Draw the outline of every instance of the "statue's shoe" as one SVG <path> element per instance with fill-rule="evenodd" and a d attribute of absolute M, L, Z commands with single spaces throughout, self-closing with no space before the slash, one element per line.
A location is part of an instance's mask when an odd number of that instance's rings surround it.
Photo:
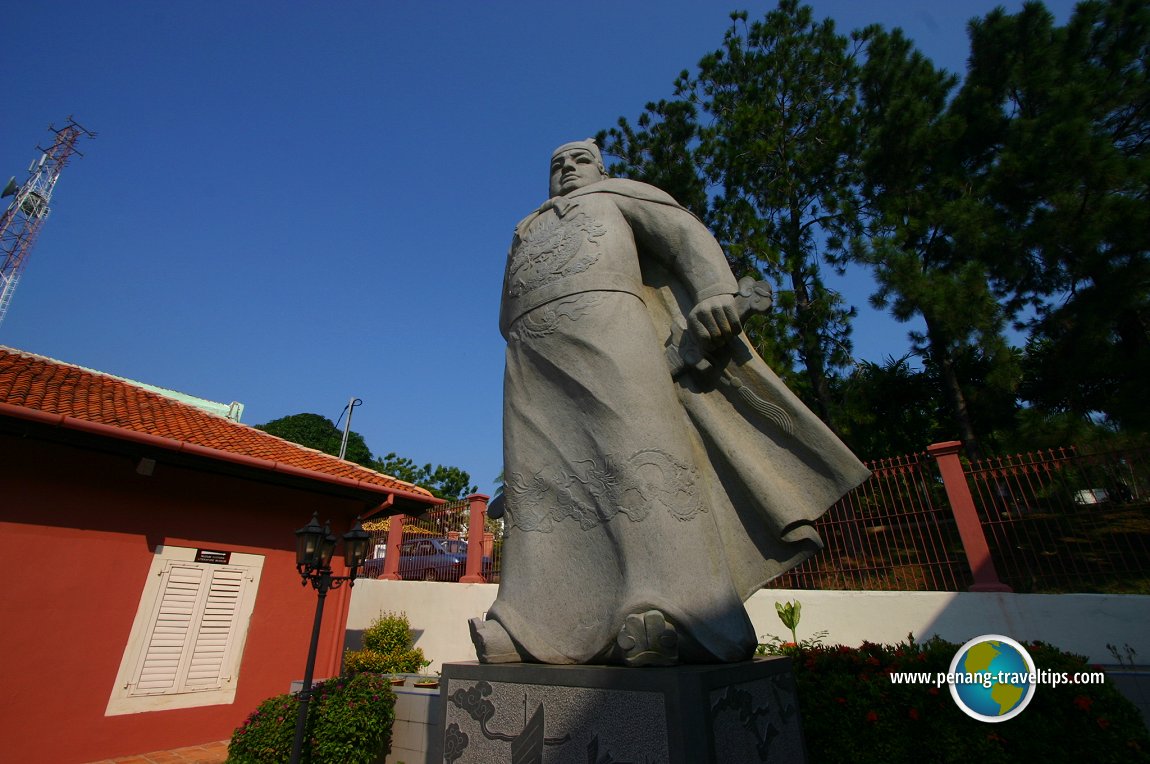
<path fill-rule="evenodd" d="M 502 625 L 495 621 L 472 618 L 468 621 L 471 638 L 476 650 L 477 657 L 480 663 L 490 664 L 501 663 L 523 662 L 523 657 Z"/>
<path fill-rule="evenodd" d="M 616 640 L 622 651 L 623 662 L 629 666 L 667 666 L 679 664 L 678 644 L 679 638 L 674 626 L 666 620 L 663 614 L 657 610 L 651 610 L 643 613 L 636 613 L 627 616 Z"/>

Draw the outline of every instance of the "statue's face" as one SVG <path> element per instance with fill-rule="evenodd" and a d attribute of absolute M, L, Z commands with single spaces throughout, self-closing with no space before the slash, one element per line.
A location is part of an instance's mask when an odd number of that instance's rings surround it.
<path fill-rule="evenodd" d="M 557 154 L 551 161 L 550 188 L 551 196 L 565 195 L 581 187 L 600 181 L 605 177 L 601 172 L 595 158 L 588 150 L 575 148 Z"/>

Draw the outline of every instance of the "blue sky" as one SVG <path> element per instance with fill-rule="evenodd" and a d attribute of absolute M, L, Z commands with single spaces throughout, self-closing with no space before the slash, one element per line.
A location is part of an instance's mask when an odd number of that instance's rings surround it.
<path fill-rule="evenodd" d="M 26 179 L 26 168 L 69 115 L 98 135 L 65 170 L 55 190 L 53 206 L 0 331 L 1 344 L 222 402 L 241 401 L 248 425 L 306 411 L 336 419 L 351 395 L 362 399 L 352 422 L 374 451 L 462 467 L 486 493 L 500 470 L 503 343 L 496 326 L 502 268 L 513 225 L 545 198 L 551 149 L 638 115 L 647 101 L 670 96 L 676 74 L 719 46 L 733 7 L 760 19 L 775 3 L 627 0 L 564 3 L 250 0 L 227 2 L 10 2 L 0 26 L 0 63 L 6 73 L 0 117 L 0 175 Z M 999 4 L 990 0 L 921 4 L 902 1 L 815 0 L 815 17 L 833 17 L 843 32 L 871 23 L 902 28 L 936 64 L 961 72 L 967 54 L 965 22 Z M 848 298 L 862 313 L 855 329 L 856 356 L 877 361 L 906 352 L 906 329 L 868 308 L 866 278 L 848 283 Z M 1063 23 L 1073 3 L 1060 0 L 1046 4 Z"/>

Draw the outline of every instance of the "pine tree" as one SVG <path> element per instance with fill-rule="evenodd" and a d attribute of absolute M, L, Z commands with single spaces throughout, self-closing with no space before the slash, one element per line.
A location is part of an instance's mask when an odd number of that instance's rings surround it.
<path fill-rule="evenodd" d="M 833 375 L 851 362 L 850 321 L 855 312 L 826 284 L 822 268 L 858 225 L 855 114 L 856 43 L 836 32 L 832 20 L 814 21 L 811 8 L 792 0 L 784 0 L 761 21 L 748 22 L 746 12 L 735 12 L 721 48 L 703 57 L 695 74 L 685 70 L 676 81 L 676 100 L 649 104 L 634 130 L 625 120 L 603 135 L 608 152 L 622 156 L 622 173 L 658 184 L 686 198 L 685 203 L 697 212 L 705 205 L 704 218 L 721 243 L 737 275 L 762 274 L 775 283 L 779 310 L 747 328 L 762 356 L 834 427 Z"/>
<path fill-rule="evenodd" d="M 995 292 L 990 272 L 977 254 L 994 211 L 986 199 L 984 177 L 990 156 L 982 151 L 977 127 L 986 117 L 977 101 L 950 99 L 958 78 L 934 67 L 898 30 L 887 32 L 873 27 L 868 32 L 868 56 L 862 71 L 863 128 L 865 132 L 864 195 L 867 205 L 869 236 L 855 241 L 853 258 L 871 265 L 879 287 L 870 300 L 875 307 L 888 309 L 900 322 L 920 318 L 925 330 L 910 332 L 912 347 L 936 372 L 954 427 L 971 457 L 980 454 L 979 437 L 969 403 L 973 375 L 965 363 L 976 355 L 991 364 L 990 380 L 1008 388 L 1014 383 L 1014 358 L 1003 335 L 1009 317 Z"/>
<path fill-rule="evenodd" d="M 1023 395 L 1042 411 L 1105 417 L 1112 422 L 1142 432 L 1150 430 L 1150 409 L 1144 402 L 1144 384 L 1150 376 L 1150 115 L 1150 6 L 1142 0 L 1080 2 L 1067 25 L 1059 28 L 1041 3 L 1029 3 L 1016 15 L 999 10 L 971 24 L 972 56 L 965 92 L 986 104 L 985 112 L 1003 115 L 990 136 L 998 155 L 988 175 L 989 190 L 1001 216 L 996 245 L 986 247 L 986 258 L 1009 285 L 1012 305 L 1031 307 Z"/>

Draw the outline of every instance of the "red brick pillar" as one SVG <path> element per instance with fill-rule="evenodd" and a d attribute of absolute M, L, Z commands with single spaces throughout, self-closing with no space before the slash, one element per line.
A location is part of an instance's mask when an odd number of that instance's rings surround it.
<path fill-rule="evenodd" d="M 379 578 L 385 580 L 402 580 L 398 572 L 403 534 L 403 525 L 406 515 L 397 514 L 390 517 L 389 522 L 389 530 L 387 540 L 387 547 L 384 562 L 383 571 Z"/>
<path fill-rule="evenodd" d="M 463 583 L 487 583 L 481 574 L 484 549 L 484 518 L 489 497 L 481 494 L 474 494 L 467 497 L 470 505 L 470 521 L 468 539 L 468 552 L 465 573 L 459 580 Z"/>
<path fill-rule="evenodd" d="M 936 459 L 966 555 L 973 574 L 974 583 L 969 590 L 973 592 L 1012 592 L 1012 588 L 999 580 L 958 454 L 963 444 L 959 441 L 950 441 L 931 445 L 927 449 L 928 453 Z"/>

